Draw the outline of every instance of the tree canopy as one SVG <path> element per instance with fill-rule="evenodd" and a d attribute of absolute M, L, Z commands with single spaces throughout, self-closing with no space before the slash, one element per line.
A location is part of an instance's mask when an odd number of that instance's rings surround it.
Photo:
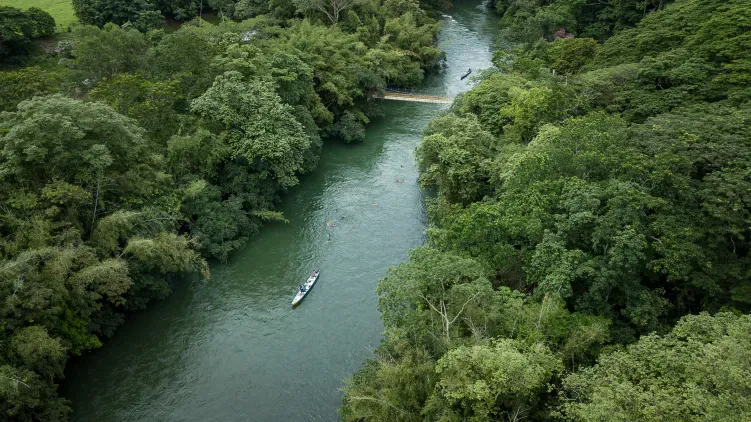
<path fill-rule="evenodd" d="M 323 142 L 364 142 L 364 125 L 379 112 L 373 101 L 388 84 L 403 86 L 420 84 L 426 71 L 438 65 L 443 55 L 434 46 L 439 25 L 415 1 L 403 0 L 387 4 L 370 0 L 337 5 L 340 22 L 332 22 L 316 9 L 300 11 L 293 1 L 121 1 L 73 0 L 74 9 L 82 24 L 61 35 L 55 47 L 33 48 L 32 40 L 54 33 L 54 21 L 45 12 L 0 7 L 0 353 L 0 415 L 17 421 L 64 420 L 71 409 L 55 391 L 68 358 L 102 346 L 128 314 L 168 294 L 177 285 L 208 280 L 208 259 L 226 260 L 270 221 L 287 221 L 275 207 L 282 193 L 299 182 L 299 176 L 316 168 Z M 198 18 L 207 6 L 221 13 L 221 23 L 211 24 Z M 411 13 L 406 19 L 392 11 L 391 5 Z M 165 20 L 183 22 L 180 28 L 165 28 Z"/>
<path fill-rule="evenodd" d="M 496 1 L 505 33 L 519 44 L 494 53 L 493 66 L 473 89 L 458 98 L 447 113 L 432 121 L 416 151 L 423 186 L 437 190 L 429 209 L 428 245 L 413 252 L 408 262 L 391 270 L 379 284 L 380 308 L 386 331 L 377 355 L 346 386 L 341 412 L 344 421 L 403 420 L 740 420 L 747 416 L 750 393 L 742 374 L 748 373 L 749 253 L 749 150 L 751 146 L 747 18 L 751 7 L 744 1 L 675 0 L 669 1 Z"/>
<path fill-rule="evenodd" d="M 385 329 L 382 346 L 345 387 L 341 412 L 344 421 L 631 420 L 740 420 L 751 411 L 748 380 L 751 297 L 751 155 L 751 7 L 746 0 L 528 0 L 496 0 L 492 6 L 502 16 L 499 34 L 515 44 L 494 53 L 492 68 L 480 74 L 478 84 L 429 125 L 416 152 L 422 185 L 437 193 L 429 202 L 427 241 L 380 281 L 376 294 Z M 147 0 L 131 1 L 73 0 L 81 25 L 62 37 L 54 51 L 35 51 L 31 40 L 54 33 L 54 20 L 41 10 L 0 7 L 0 281 L 0 413 L 13 421 L 64 420 L 71 410 L 55 390 L 68 358 L 102 346 L 129 313 L 167 295 L 176 284 L 209 279 L 207 259 L 225 260 L 270 221 L 286 221 L 275 207 L 281 195 L 316 167 L 323 142 L 363 142 L 365 125 L 379 112 L 374 100 L 388 86 L 413 87 L 441 63 L 435 13 L 450 5 L 442 1 Z M 221 14 L 216 25 L 199 19 L 207 6 Z M 179 29 L 165 29 L 165 20 L 182 22 Z"/>
<path fill-rule="evenodd" d="M 563 379 L 563 394 L 566 399 L 561 409 L 563 414 L 572 419 L 590 421 L 607 419 L 618 420 L 686 420 L 693 419 L 716 420 L 743 420 L 751 410 L 750 387 L 748 379 L 741 374 L 748 373 L 751 362 L 750 349 L 751 320 L 748 315 L 738 316 L 728 313 L 720 313 L 712 317 L 706 314 L 686 316 L 665 336 L 651 335 L 643 337 L 636 343 L 625 348 L 602 356 L 596 365 Z"/>

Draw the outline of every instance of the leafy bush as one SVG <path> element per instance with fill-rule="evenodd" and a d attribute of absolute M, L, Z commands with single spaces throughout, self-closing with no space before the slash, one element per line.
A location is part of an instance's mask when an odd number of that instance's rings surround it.
<path fill-rule="evenodd" d="M 25 11 L 7 6 L 0 6 L 0 64 L 5 61 L 16 59 L 20 56 L 28 53 L 32 39 L 52 35 L 55 31 L 55 22 L 52 16 L 40 9 L 32 7 Z"/>

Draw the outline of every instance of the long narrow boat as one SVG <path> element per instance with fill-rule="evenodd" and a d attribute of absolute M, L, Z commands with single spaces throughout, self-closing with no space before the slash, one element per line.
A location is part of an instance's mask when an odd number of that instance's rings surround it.
<path fill-rule="evenodd" d="M 317 280 L 319 275 L 319 271 L 315 269 L 308 279 L 303 285 L 305 287 L 305 291 L 301 291 L 298 289 L 297 293 L 294 298 L 292 302 L 292 306 L 296 306 L 306 296 Z"/>

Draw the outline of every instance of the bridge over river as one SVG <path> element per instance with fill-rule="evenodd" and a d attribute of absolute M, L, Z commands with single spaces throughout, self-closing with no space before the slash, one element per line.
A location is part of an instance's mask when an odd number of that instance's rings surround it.
<path fill-rule="evenodd" d="M 425 93 L 410 91 L 391 89 L 387 88 L 384 93 L 383 99 L 387 100 L 415 102 L 443 104 L 451 104 L 454 99 L 444 95 L 436 95 L 436 93 L 425 92 Z"/>

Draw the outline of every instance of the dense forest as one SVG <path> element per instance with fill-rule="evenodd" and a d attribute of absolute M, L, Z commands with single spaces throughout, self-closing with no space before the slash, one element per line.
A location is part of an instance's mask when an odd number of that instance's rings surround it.
<path fill-rule="evenodd" d="M 417 152 L 423 185 L 438 192 L 429 209 L 431 222 L 426 245 L 412 252 L 409 261 L 391 269 L 378 286 L 379 307 L 385 327 L 382 346 L 346 386 L 341 413 L 345 421 L 452 421 L 525 420 L 628 421 L 747 421 L 751 412 L 751 175 L 751 5 L 747 0 L 610 0 L 594 2 L 575 0 L 497 0 L 494 8 L 502 17 L 504 36 L 517 42 L 516 48 L 494 54 L 494 68 L 484 72 L 479 83 L 429 126 Z"/>
<path fill-rule="evenodd" d="M 443 56 L 434 44 L 438 26 L 430 10 L 437 6 L 410 0 L 363 0 L 343 2 L 241 1 L 206 2 L 220 17 L 214 25 L 202 19 L 198 1 L 134 1 L 74 0 L 73 5 L 81 24 L 49 40 L 56 27 L 52 16 L 38 9 L 20 10 L 0 5 L 0 354 L 0 420 L 65 420 L 70 411 L 67 401 L 57 396 L 56 388 L 68 358 L 98 347 L 124 320 L 125 315 L 167 295 L 176 283 L 201 282 L 209 277 L 207 259 L 224 260 L 248 241 L 266 221 L 285 220 L 274 207 L 286 189 L 297 184 L 301 175 L 315 169 L 323 142 L 356 142 L 364 139 L 364 125 L 379 112 L 375 99 L 387 85 L 410 86 L 421 82 L 425 72 L 439 64 Z"/>
<path fill-rule="evenodd" d="M 494 53 L 493 67 L 479 74 L 476 85 L 429 125 L 417 152 L 423 186 L 437 192 L 429 207 L 427 242 L 381 280 L 377 291 L 385 332 L 374 357 L 346 385 L 340 414 L 345 421 L 636 420 L 747 420 L 751 410 L 751 5 L 747 0 L 495 0 L 488 12 L 502 16 L 498 33 L 514 47 Z M 129 314 L 168 294 L 176 284 L 208 281 L 210 259 L 223 260 L 247 243 L 266 221 L 285 221 L 275 207 L 286 190 L 316 168 L 323 142 L 362 142 L 368 121 L 379 113 L 377 98 L 386 86 L 413 87 L 441 63 L 435 15 L 451 5 L 441 0 L 71 0 L 80 24 L 56 35 L 54 18 L 42 10 L 0 6 L 0 420 L 66 420 L 70 406 L 56 391 L 68 358 L 102 346 Z M 214 24 L 202 19 L 207 11 L 216 15 Z"/>

